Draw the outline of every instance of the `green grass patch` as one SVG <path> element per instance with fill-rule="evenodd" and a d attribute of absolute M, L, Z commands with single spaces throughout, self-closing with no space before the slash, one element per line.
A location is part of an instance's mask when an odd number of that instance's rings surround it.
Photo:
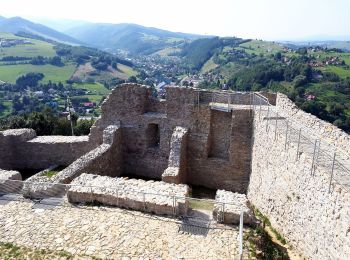
<path fill-rule="evenodd" d="M 165 48 L 154 53 L 156 55 L 165 56 L 169 56 L 169 55 L 174 53 L 178 53 L 182 50 L 180 48 L 172 47 L 169 47 Z"/>
<path fill-rule="evenodd" d="M 45 176 L 50 178 L 56 175 L 58 175 L 56 174 L 66 168 L 65 166 L 59 166 L 51 170 L 47 171 L 42 174 L 42 176 Z"/>
<path fill-rule="evenodd" d="M 203 74 L 212 70 L 213 70 L 219 66 L 219 65 L 214 62 L 213 59 L 214 58 L 210 58 L 202 67 L 200 73 Z"/>
<path fill-rule="evenodd" d="M 283 47 L 280 45 L 276 43 L 272 42 L 255 40 L 254 40 L 240 44 L 237 48 L 245 51 L 249 54 L 253 54 L 260 55 L 260 54 L 265 55 L 274 54 L 278 52 L 284 52 Z"/>
<path fill-rule="evenodd" d="M 268 218 L 261 213 L 257 208 L 252 205 L 252 208 L 256 217 L 263 223 L 263 227 L 268 226 L 270 230 L 274 233 L 277 239 L 278 240 L 284 245 L 288 244 L 287 243 L 286 239 L 275 229 L 272 227 L 271 223 Z"/>
<path fill-rule="evenodd" d="M 105 95 L 111 92 L 110 91 L 110 90 L 105 87 L 100 83 L 74 83 L 73 86 L 73 88 L 85 89 L 90 91 L 92 93 L 90 94 L 99 95 Z"/>
<path fill-rule="evenodd" d="M 38 249 L 30 248 L 22 246 L 18 246 L 11 243 L 8 243 L 0 242 L 0 258 L 8 260 L 27 259 L 45 260 L 48 259 L 66 259 L 66 260 L 75 258 L 74 257 L 74 256 L 67 252 L 63 251 L 55 251 L 44 249 Z"/>
<path fill-rule="evenodd" d="M 56 53 L 54 49 L 54 45 L 47 42 L 34 39 L 32 39 L 21 37 L 6 33 L 0 33 L 0 37 L 2 38 L 11 39 L 24 39 L 29 41 L 33 44 L 27 44 L 17 45 L 9 47 L 0 47 L 0 58 L 4 57 L 5 56 L 11 56 L 32 57 L 39 56 L 52 57 L 56 55 Z"/>
<path fill-rule="evenodd" d="M 94 103 L 99 104 L 103 97 L 103 95 L 84 95 L 80 96 L 73 96 L 75 97 L 88 98 L 90 102 L 96 102 Z"/>
<path fill-rule="evenodd" d="M 349 68 L 339 67 L 341 66 L 336 66 L 330 65 L 332 66 L 326 66 L 321 68 L 322 71 L 325 72 L 332 72 L 338 75 L 339 77 L 344 78 L 350 77 L 350 70 Z"/>
<path fill-rule="evenodd" d="M 0 110 L 0 117 L 4 117 L 10 114 L 11 114 L 12 106 L 12 101 L 3 101 L 2 104 L 3 104 L 5 108 L 2 110 Z"/>
<path fill-rule="evenodd" d="M 59 67 L 51 65 L 39 65 L 41 66 L 28 64 L 12 65 L 0 66 L 0 80 L 11 83 L 15 83 L 16 79 L 20 76 L 32 72 L 43 73 L 45 76 L 41 82 L 46 83 L 50 80 L 53 82 L 64 82 L 71 77 L 75 70 L 75 65 L 70 63 L 62 67 Z"/>
<path fill-rule="evenodd" d="M 189 207 L 191 207 L 193 209 L 199 209 L 212 211 L 214 207 L 214 201 L 202 200 L 190 199 L 189 203 Z"/>
<path fill-rule="evenodd" d="M 117 66 L 119 71 L 123 73 L 127 76 L 129 77 L 134 76 L 138 75 L 137 74 L 137 72 L 130 67 L 122 64 L 117 63 L 119 64 Z"/>
<path fill-rule="evenodd" d="M 262 227 L 258 226 L 255 228 L 249 228 L 248 232 L 245 233 L 243 239 L 244 243 L 244 247 L 248 249 L 249 255 L 249 259 L 253 258 L 254 259 L 289 259 L 288 252 L 286 248 L 277 244 L 273 241 L 271 237 Z"/>

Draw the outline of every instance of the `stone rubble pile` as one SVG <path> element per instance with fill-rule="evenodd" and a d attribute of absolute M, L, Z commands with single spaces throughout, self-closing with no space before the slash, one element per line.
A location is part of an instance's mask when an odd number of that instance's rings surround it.
<path fill-rule="evenodd" d="M 215 202 L 213 212 L 214 219 L 220 222 L 222 221 L 227 224 L 239 224 L 240 220 L 240 215 L 243 211 L 243 220 L 244 224 L 251 225 L 255 223 L 255 219 L 251 210 L 248 206 L 248 200 L 245 194 L 236 193 L 228 191 L 222 190 L 217 190 L 215 198 Z"/>
<path fill-rule="evenodd" d="M 174 184 L 157 181 L 147 181 L 136 179 L 115 178 L 84 173 L 72 182 L 67 194 L 68 200 L 72 203 L 100 203 L 106 205 L 115 206 L 153 213 L 160 215 L 173 215 L 174 213 L 182 215 L 187 213 L 188 207 L 188 200 L 184 198 L 189 195 L 189 186 L 182 184 Z"/>

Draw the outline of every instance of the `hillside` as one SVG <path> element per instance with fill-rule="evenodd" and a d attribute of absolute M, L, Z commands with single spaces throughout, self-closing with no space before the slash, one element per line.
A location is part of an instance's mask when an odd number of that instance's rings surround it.
<path fill-rule="evenodd" d="M 150 54 L 165 48 L 179 45 L 185 41 L 204 37 L 203 36 L 197 35 L 173 32 L 150 27 L 146 27 L 134 24 L 118 24 L 86 23 L 86 24 L 69 29 L 65 33 L 75 38 L 92 46 L 104 49 L 114 50 L 117 49 L 123 49 L 131 52 L 135 54 Z"/>
<path fill-rule="evenodd" d="M 295 47 L 291 48 L 280 43 L 257 40 L 247 40 L 235 45 L 228 45 L 223 43 L 213 46 L 200 55 L 203 60 L 207 59 L 198 72 L 201 81 L 198 87 L 209 88 L 219 88 L 223 87 L 241 91 L 255 91 L 268 90 L 281 92 L 286 94 L 302 109 L 336 125 L 346 131 L 350 133 L 350 53 L 324 47 L 316 46 L 303 47 L 299 48 Z M 185 80 L 191 81 L 191 78 Z"/>
<path fill-rule="evenodd" d="M 62 44 L 56 42 L 40 40 L 37 36 L 28 34 L 31 38 L 27 38 L 7 33 L 0 33 L 1 44 L 0 49 L 0 117 L 43 110 L 46 105 L 58 112 L 63 112 L 65 108 L 67 95 L 70 96 L 80 115 L 84 115 L 88 109 L 80 105 L 91 101 L 89 112 L 98 115 L 99 103 L 110 91 L 110 87 L 126 80 L 130 77 L 137 75 L 132 63 L 116 56 L 96 49 L 80 46 L 74 46 Z"/>
<path fill-rule="evenodd" d="M 346 52 L 350 52 L 350 41 L 344 41 L 330 40 L 326 41 L 322 40 L 324 41 L 293 41 L 295 42 L 288 41 L 284 42 L 282 41 L 281 43 L 294 49 L 299 49 L 297 48 L 303 47 L 318 46 L 330 48 L 336 48 Z"/>
<path fill-rule="evenodd" d="M 6 32 L 15 34 L 20 32 L 24 32 L 37 35 L 48 39 L 64 43 L 73 44 L 77 45 L 82 43 L 82 42 L 62 33 L 40 24 L 34 23 L 20 17 L 14 17 L 10 18 L 0 19 L 0 32 Z"/>

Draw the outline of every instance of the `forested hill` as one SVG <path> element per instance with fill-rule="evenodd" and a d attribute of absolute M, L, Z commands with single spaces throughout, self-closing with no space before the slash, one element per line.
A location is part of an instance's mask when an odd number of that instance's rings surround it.
<path fill-rule="evenodd" d="M 90 45 L 96 47 L 109 50 L 122 49 L 126 50 L 134 54 L 150 54 L 167 47 L 177 46 L 185 41 L 201 38 L 204 36 L 191 34 L 173 32 L 155 28 L 147 27 L 135 24 L 125 24 L 91 23 L 87 23 L 67 30 L 66 29 L 65 33 Z"/>
<path fill-rule="evenodd" d="M 6 32 L 15 34 L 19 32 L 24 32 L 41 36 L 45 38 L 64 43 L 73 44 L 77 45 L 78 44 L 82 44 L 82 42 L 62 33 L 40 24 L 34 23 L 28 20 L 24 19 L 20 17 L 16 17 L 8 18 L 0 17 L 0 32 Z"/>
<path fill-rule="evenodd" d="M 181 52 L 180 51 L 180 56 L 184 58 L 184 62 L 188 64 L 192 69 L 197 70 L 201 69 L 205 62 L 206 62 L 216 53 L 222 52 L 224 47 L 229 46 L 233 47 L 237 46 L 242 43 L 248 41 L 238 38 L 225 38 L 214 37 L 210 38 L 207 38 L 195 40 L 191 42 L 184 45 Z"/>
<path fill-rule="evenodd" d="M 193 46 L 192 52 L 184 48 L 185 56 L 189 64 L 193 64 L 198 73 L 203 79 L 199 86 L 205 88 L 220 88 L 224 86 L 233 90 L 248 91 L 255 91 L 266 90 L 277 91 L 287 94 L 300 108 L 336 125 L 350 133 L 350 54 L 339 49 L 316 46 L 302 47 L 293 49 L 278 43 L 255 40 L 244 40 L 237 39 L 225 42 L 219 38 L 193 41 L 188 47 Z M 197 47 L 202 51 L 196 50 L 196 45 L 205 47 Z"/>

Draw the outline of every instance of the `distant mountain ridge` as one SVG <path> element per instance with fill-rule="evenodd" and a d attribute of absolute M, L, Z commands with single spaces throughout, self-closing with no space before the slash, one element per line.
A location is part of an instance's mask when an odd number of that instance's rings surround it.
<path fill-rule="evenodd" d="M 127 23 L 116 24 L 100 23 L 86 23 L 86 24 L 72 28 L 63 32 L 73 37 L 89 44 L 95 47 L 107 49 L 124 49 L 134 53 L 143 54 L 148 54 L 163 48 L 173 46 L 187 40 L 192 40 L 202 38 L 211 37 L 209 36 L 197 35 L 177 32 L 173 32 L 151 27 L 145 27 L 140 25 Z"/>
<path fill-rule="evenodd" d="M 19 32 L 24 32 L 41 36 L 48 39 L 53 40 L 60 42 L 72 44 L 82 44 L 82 42 L 72 37 L 52 29 L 46 26 L 29 21 L 20 17 L 16 17 L 8 18 L 0 17 L 0 32 L 6 32 L 15 34 Z"/>

